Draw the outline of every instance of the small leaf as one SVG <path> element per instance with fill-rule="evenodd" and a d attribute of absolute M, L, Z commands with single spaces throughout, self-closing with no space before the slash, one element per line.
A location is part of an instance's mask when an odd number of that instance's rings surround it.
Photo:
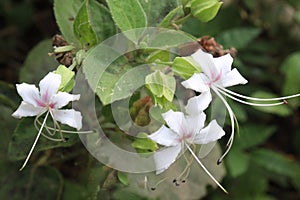
<path fill-rule="evenodd" d="M 128 177 L 126 173 L 118 171 L 117 176 L 120 182 L 124 185 L 128 185 L 129 183 Z"/>
<path fill-rule="evenodd" d="M 54 57 L 48 55 L 48 53 L 53 51 L 52 47 L 52 43 L 51 40 L 47 39 L 42 41 L 35 46 L 28 54 L 24 64 L 21 69 L 19 75 L 19 81 L 22 82 L 36 83 L 40 81 L 48 72 L 54 70 L 58 64 Z"/>
<path fill-rule="evenodd" d="M 139 1 L 137 0 L 107 0 L 108 5 L 112 15 L 113 19 L 117 25 L 124 33 L 128 38 L 137 43 L 143 32 L 143 30 L 134 30 L 130 32 L 124 32 L 126 31 L 134 29 L 143 28 L 147 26 L 147 20 L 146 15 Z"/>
<path fill-rule="evenodd" d="M 217 0 L 192 0 L 191 9 L 192 14 L 198 19 L 203 22 L 207 22 L 213 19 L 216 15 L 220 8 L 223 3 Z"/>
<path fill-rule="evenodd" d="M 287 105 L 283 104 L 283 105 L 274 106 L 262 107 L 255 106 L 254 108 L 260 111 L 268 113 L 275 114 L 279 116 L 287 116 L 291 114 L 291 110 Z M 274 98 L 277 96 L 273 94 L 268 92 L 259 91 L 252 94 L 253 97 L 262 98 Z"/>
<path fill-rule="evenodd" d="M 167 28 L 171 26 L 172 25 L 172 21 L 175 17 L 179 15 L 183 15 L 184 14 L 183 11 L 183 7 L 181 6 L 179 6 L 173 9 L 173 10 L 169 12 L 167 16 L 165 16 L 165 17 L 159 25 L 159 27 Z"/>
<path fill-rule="evenodd" d="M 59 87 L 59 91 L 70 92 L 73 88 L 75 84 L 74 78 L 75 74 L 76 73 L 72 71 L 65 66 L 63 65 L 59 65 L 57 69 L 57 70 L 54 71 L 54 73 L 61 75 L 61 83 Z"/>
<path fill-rule="evenodd" d="M 201 71 L 200 67 L 195 63 L 194 59 L 191 58 L 193 57 L 176 57 L 174 60 L 172 65 L 172 69 L 174 72 L 175 73 L 185 79 L 187 79 L 191 77 L 194 73 L 200 73 Z"/>
<path fill-rule="evenodd" d="M 240 28 L 235 28 L 225 31 L 224 31 L 216 37 L 216 40 L 226 48 L 228 48 L 233 47 L 237 49 L 241 49 L 247 47 L 249 43 L 255 39 L 261 32 L 261 29 L 252 27 L 243 27 L 245 28 L 238 27 Z"/>
<path fill-rule="evenodd" d="M 56 20 L 57 23 L 61 32 L 64 37 L 70 44 L 74 44 L 78 46 L 79 46 L 79 42 L 76 37 L 73 31 L 73 26 L 74 20 L 82 4 L 83 0 L 70 0 L 66 2 L 65 0 L 54 0 L 54 13 Z"/>
<path fill-rule="evenodd" d="M 141 153 L 153 152 L 158 149 L 158 145 L 153 141 L 147 137 L 149 135 L 146 133 L 139 133 L 135 139 L 134 142 L 132 142 L 131 146 L 138 150 L 144 150 L 138 152 Z"/>

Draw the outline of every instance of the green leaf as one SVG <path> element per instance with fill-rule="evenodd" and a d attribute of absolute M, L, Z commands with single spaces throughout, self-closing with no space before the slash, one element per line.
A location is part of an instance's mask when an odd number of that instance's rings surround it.
<path fill-rule="evenodd" d="M 261 29 L 252 27 L 237 27 L 239 28 L 235 28 L 224 31 L 216 37 L 216 41 L 221 44 L 226 48 L 234 47 L 234 48 L 238 49 L 242 49 L 247 47 L 249 43 L 255 39 L 261 32 Z"/>
<path fill-rule="evenodd" d="M 239 176 L 247 171 L 249 164 L 249 156 L 244 153 L 238 149 L 234 148 L 232 148 L 226 159 L 226 163 L 229 171 L 232 177 L 237 178 L 235 177 Z"/>
<path fill-rule="evenodd" d="M 53 56 L 48 56 L 48 53 L 53 51 L 52 46 L 52 41 L 48 39 L 42 41 L 35 46 L 28 54 L 24 64 L 21 69 L 19 75 L 19 81 L 22 82 L 36 83 L 40 81 L 48 72 L 53 70 L 57 67 L 58 63 Z"/>
<path fill-rule="evenodd" d="M 59 65 L 57 69 L 57 70 L 54 71 L 54 73 L 61 75 L 61 83 L 58 90 L 60 91 L 69 92 L 72 90 L 75 84 L 74 75 L 75 77 L 75 72 L 74 72 L 63 65 Z"/>
<path fill-rule="evenodd" d="M 162 21 L 167 14 L 170 17 L 172 14 L 173 16 L 177 13 L 171 14 L 169 15 L 168 13 L 171 11 L 171 12 L 178 7 L 179 7 L 179 1 L 177 0 L 169 0 L 165 1 L 157 0 L 139 0 L 139 3 L 140 1 L 142 7 L 146 14 L 149 28 L 150 27 L 156 27 L 160 21 Z"/>
<path fill-rule="evenodd" d="M 283 104 L 281 105 L 275 106 L 261 107 L 255 106 L 254 108 L 260 111 L 268 113 L 275 114 L 279 116 L 283 116 L 283 117 L 287 116 L 291 114 L 291 110 L 287 105 Z M 252 97 L 261 98 L 274 98 L 277 96 L 273 94 L 268 92 L 258 91 L 254 93 L 253 92 Z"/>
<path fill-rule="evenodd" d="M 283 86 L 283 94 L 286 95 L 290 95 L 300 93 L 300 80 L 298 75 L 300 74 L 300 52 L 298 51 L 288 56 L 284 61 L 281 66 L 281 71 L 283 72 L 285 76 L 285 80 Z M 296 106 L 297 108 L 300 104 L 299 98 L 295 99 L 292 99 L 288 100 L 290 105 L 295 108 Z"/>
<path fill-rule="evenodd" d="M 249 124 L 240 127 L 240 131 L 241 135 L 236 138 L 237 141 L 236 142 L 240 148 L 246 149 L 249 148 L 263 144 L 270 136 L 276 132 L 277 128 L 274 126 L 267 125 L 269 126 L 263 125 L 253 124 Z"/>
<path fill-rule="evenodd" d="M 213 19 L 216 15 L 220 8 L 223 3 L 217 0 L 192 0 L 191 7 L 191 11 L 193 15 L 194 16 L 199 20 L 203 22 L 207 22 Z"/>
<path fill-rule="evenodd" d="M 156 71 L 151 74 L 149 74 L 146 78 L 146 84 L 149 89 L 155 96 L 160 97 L 164 97 L 169 101 L 171 102 L 173 99 L 176 87 L 176 82 L 174 77 L 172 76 L 166 75 L 164 74 L 160 71 Z"/>
<path fill-rule="evenodd" d="M 200 73 L 201 71 L 200 67 L 197 64 L 192 57 L 176 57 L 173 62 L 172 67 L 173 72 L 185 79 L 189 79 L 194 73 Z"/>
<path fill-rule="evenodd" d="M 8 154 L 10 160 L 20 160 L 25 158 L 30 150 L 38 132 L 39 131 L 35 129 L 34 124 L 34 119 L 32 118 L 23 118 L 18 124 L 13 134 L 10 143 L 9 141 Z M 57 142 L 51 141 L 47 139 L 42 136 L 40 137 L 34 150 L 36 152 L 44 150 L 56 148 L 61 147 L 67 147 L 71 146 L 78 141 L 78 136 L 75 134 L 64 134 L 64 138 L 66 139 L 66 142 Z M 60 138 L 59 133 L 56 133 L 57 138 Z M 62 129 L 66 130 L 66 127 L 62 125 Z M 49 127 L 53 124 L 49 123 Z"/>
<path fill-rule="evenodd" d="M 86 194 L 86 189 L 81 185 L 74 182 L 68 181 L 69 180 L 64 180 L 64 185 L 63 200 L 70 200 L 68 199 L 76 200 L 80 200 L 85 199 L 87 198 L 85 194 Z"/>
<path fill-rule="evenodd" d="M 148 134 L 146 133 L 139 133 L 135 139 L 134 142 L 132 142 L 131 146 L 140 151 L 137 152 L 142 153 L 144 153 L 153 152 L 158 149 L 158 145 L 155 142 L 148 138 Z"/>
<path fill-rule="evenodd" d="M 137 0 L 107 0 L 108 5 L 112 15 L 113 19 L 117 25 L 124 33 L 128 38 L 137 43 L 143 32 L 143 30 L 137 30 L 129 32 L 124 32 L 126 31 L 134 29 L 143 28 L 147 26 L 147 20 L 146 15 L 139 1 Z"/>
<path fill-rule="evenodd" d="M 63 36 L 69 43 L 79 46 L 79 42 L 76 37 L 73 31 L 73 26 L 74 20 L 82 4 L 83 0 L 67 0 L 69 1 L 61 0 L 54 0 L 54 13 L 56 20 L 56 21 Z"/>
<path fill-rule="evenodd" d="M 258 149 L 260 150 L 256 150 L 252 153 L 252 157 L 253 161 L 260 165 L 271 172 L 276 173 L 283 176 L 286 176 L 293 179 L 299 179 L 300 175 L 300 165 L 296 161 L 292 160 L 286 155 L 269 150 L 265 149 Z"/>
<path fill-rule="evenodd" d="M 153 52 L 147 57 L 146 62 L 149 63 L 162 62 L 166 62 L 170 61 L 171 57 L 171 55 L 170 51 L 162 50 L 157 50 Z"/>
<path fill-rule="evenodd" d="M 175 17 L 179 15 L 183 15 L 184 14 L 183 11 L 183 7 L 181 6 L 179 6 L 173 9 L 173 10 L 169 12 L 167 16 L 165 16 L 165 17 L 161 22 L 159 25 L 159 27 L 162 27 L 167 28 L 171 26 L 172 25 L 172 21 Z"/>
<path fill-rule="evenodd" d="M 128 185 L 129 183 L 128 177 L 126 173 L 118 171 L 117 176 L 120 182 L 124 185 Z"/>
<path fill-rule="evenodd" d="M 73 26 L 75 35 L 79 40 L 83 46 L 92 46 L 115 34 L 115 29 L 113 25 L 112 27 L 113 22 L 109 12 L 104 6 L 100 4 L 95 0 L 86 0 L 82 5 L 75 19 Z"/>

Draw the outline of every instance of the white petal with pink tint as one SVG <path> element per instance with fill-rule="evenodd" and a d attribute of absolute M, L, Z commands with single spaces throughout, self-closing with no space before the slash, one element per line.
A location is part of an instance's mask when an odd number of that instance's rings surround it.
<path fill-rule="evenodd" d="M 16 84 L 16 86 L 18 94 L 22 97 L 23 101 L 27 103 L 37 107 L 39 105 L 38 101 L 40 101 L 40 97 L 38 88 L 34 85 L 29 84 L 25 83 L 21 83 L 23 84 Z"/>
<path fill-rule="evenodd" d="M 35 116 L 42 114 L 45 112 L 46 112 L 46 108 L 40 107 L 36 107 L 23 101 L 22 101 L 20 105 L 16 111 L 12 114 L 13 117 L 18 118 L 26 117 Z"/>
<path fill-rule="evenodd" d="M 147 137 L 149 138 L 157 143 L 161 145 L 168 146 L 173 146 L 178 144 L 178 135 L 172 131 L 172 130 L 168 128 L 163 125 L 161 128 L 152 134 Z"/>
<path fill-rule="evenodd" d="M 205 110 L 208 106 L 212 100 L 212 97 L 210 92 L 204 92 L 199 95 L 191 98 L 189 99 L 186 108 L 186 112 L 191 115 L 197 115 Z"/>
<path fill-rule="evenodd" d="M 55 108 L 60 108 L 66 105 L 71 101 L 79 100 L 80 99 L 80 95 L 74 95 L 64 92 L 58 92 L 57 94 L 53 95 L 53 97 L 51 99 L 51 103 L 53 103 Z"/>
<path fill-rule="evenodd" d="M 193 142 L 196 144 L 206 144 L 217 140 L 221 138 L 225 133 L 223 129 L 217 124 L 216 120 L 212 120 L 208 125 L 208 126 L 203 129 L 197 134 L 195 136 Z"/>
<path fill-rule="evenodd" d="M 42 101 L 47 102 L 49 102 L 51 97 L 56 94 L 61 83 L 61 75 L 50 72 L 40 81 L 39 85 L 40 89 L 40 93 Z"/>
<path fill-rule="evenodd" d="M 82 117 L 80 112 L 74 110 L 74 109 L 56 110 L 54 109 L 50 112 L 52 112 L 53 116 L 54 119 L 64 124 L 66 124 L 77 129 L 78 130 L 82 128 Z"/>

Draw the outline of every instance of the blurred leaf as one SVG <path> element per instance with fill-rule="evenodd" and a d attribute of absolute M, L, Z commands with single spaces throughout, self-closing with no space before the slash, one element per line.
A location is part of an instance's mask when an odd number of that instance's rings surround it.
<path fill-rule="evenodd" d="M 234 178 L 246 172 L 248 168 L 249 164 L 249 156 L 247 155 L 243 152 L 236 148 L 232 148 L 226 159 L 226 164 L 231 175 Z"/>
<path fill-rule="evenodd" d="M 197 64 L 192 57 L 176 57 L 173 62 L 172 67 L 172 71 L 173 69 L 174 73 L 180 76 L 185 79 L 187 79 L 191 77 L 194 73 L 200 73 L 201 71 L 200 67 Z"/>
<path fill-rule="evenodd" d="M 158 61 L 159 62 L 166 62 L 170 61 L 171 57 L 171 55 L 170 51 L 162 50 L 157 50 L 153 52 L 146 58 L 146 62 L 149 63 L 153 63 L 154 61 L 154 63 Z"/>
<path fill-rule="evenodd" d="M 0 81 L 0 105 L 6 106 L 10 108 L 16 109 L 18 106 L 18 105 L 20 98 L 17 94 L 16 88 L 12 85 L 8 83 Z"/>
<path fill-rule="evenodd" d="M 23 66 L 22 67 L 19 74 L 19 81 L 21 82 L 36 83 L 45 76 L 48 72 L 53 70 L 57 67 L 58 63 L 55 59 L 54 57 L 48 55 L 48 53 L 52 52 L 53 51 L 52 46 L 52 41 L 48 39 L 40 42 L 29 52 Z"/>
<path fill-rule="evenodd" d="M 226 48 L 228 48 L 233 47 L 237 49 L 241 49 L 247 47 L 247 45 L 259 35 L 261 31 L 259 28 L 249 27 L 237 27 L 239 28 L 234 28 L 229 30 L 223 31 L 216 37 L 216 41 L 221 44 Z"/>
<path fill-rule="evenodd" d="M 242 149 L 246 149 L 254 147 L 264 143 L 272 134 L 274 134 L 277 129 L 276 126 L 268 125 L 252 124 L 248 123 L 248 124 L 243 125 L 240 127 L 240 131 L 241 135 L 236 138 L 236 142 Z"/>
<path fill-rule="evenodd" d="M 142 150 L 137 152 L 142 153 L 144 153 L 153 152 L 158 149 L 158 145 L 153 141 L 147 137 L 149 135 L 146 133 L 139 133 L 132 143 L 131 146 L 138 150 Z"/>
<path fill-rule="evenodd" d="M 35 129 L 34 124 L 34 118 L 33 117 L 29 118 L 25 118 L 20 120 L 13 134 L 10 143 L 9 141 L 8 154 L 10 160 L 19 160 L 23 159 L 27 156 L 32 145 L 37 135 L 38 131 L 38 130 Z M 64 134 L 64 138 L 66 139 L 66 142 L 59 142 L 51 141 L 45 138 L 41 135 L 34 150 L 36 152 L 44 150 L 56 148 L 61 147 L 67 147 L 71 146 L 78 141 L 78 136 L 75 134 Z M 58 134 L 57 138 L 60 138 L 59 133 L 55 133 Z M 65 129 L 65 125 L 60 128 Z"/>
<path fill-rule="evenodd" d="M 179 6 L 175 8 L 169 12 L 161 22 L 159 25 L 159 27 L 167 28 L 172 25 L 172 21 L 175 17 L 179 15 L 183 15 L 184 14 L 183 11 L 183 7 L 181 6 Z"/>
<path fill-rule="evenodd" d="M 61 91 L 66 92 L 70 92 L 73 88 L 75 84 L 74 75 L 75 77 L 75 72 L 72 71 L 65 66 L 63 65 L 59 65 L 57 69 L 53 72 L 60 75 L 61 75 L 61 83 L 58 90 Z"/>
<path fill-rule="evenodd" d="M 106 8 L 95 0 L 86 0 L 82 5 L 77 14 L 73 26 L 75 35 L 79 40 L 83 46 L 92 46 L 98 43 L 115 34 L 115 28 L 113 25 L 113 21 L 109 12 Z"/>
<path fill-rule="evenodd" d="M 65 200 L 71 200 L 69 199 L 75 200 L 79 200 L 86 199 L 86 192 L 85 188 L 81 185 L 71 181 L 65 180 L 64 181 L 64 190 L 62 199 Z"/>
<path fill-rule="evenodd" d="M 156 0 L 139 0 L 140 3 L 146 14 L 148 23 L 147 22 L 148 27 L 156 27 L 158 24 L 170 11 L 178 6 L 178 0 L 170 0 L 166 1 Z"/>
<path fill-rule="evenodd" d="M 137 42 L 141 36 L 143 32 L 142 30 L 136 30 L 132 32 L 128 33 L 124 32 L 126 31 L 134 29 L 143 28 L 147 26 L 147 21 L 146 14 L 143 9 L 139 1 L 137 0 L 107 0 L 108 5 L 112 15 L 113 19 L 117 25 L 124 33 L 128 38 L 135 42 Z"/>
<path fill-rule="evenodd" d="M 276 114 L 276 115 L 284 117 L 289 115 L 291 114 L 291 110 L 287 105 L 283 104 L 282 105 L 274 106 L 266 106 L 268 107 L 262 106 L 254 106 L 254 108 L 260 111 L 272 114 Z M 277 96 L 269 92 L 258 91 L 254 93 L 250 96 L 257 98 L 274 98 Z"/>
<path fill-rule="evenodd" d="M 128 177 L 126 173 L 118 171 L 117 175 L 120 182 L 124 185 L 128 185 L 129 183 Z"/>
<path fill-rule="evenodd" d="M 136 194 L 129 191 L 121 191 L 120 190 L 116 191 L 113 195 L 113 199 L 116 200 L 146 200 L 149 198 L 143 198 L 140 196 Z"/>
<path fill-rule="evenodd" d="M 251 159 L 256 163 L 260 165 L 271 172 L 279 174 L 279 175 L 286 176 L 292 179 L 299 180 L 300 176 L 300 164 L 295 161 L 291 159 L 286 155 L 269 150 L 265 149 L 259 149 L 252 152 L 252 156 Z"/>
<path fill-rule="evenodd" d="M 199 20 L 203 22 L 207 22 L 213 19 L 217 14 L 220 8 L 223 3 L 218 0 L 192 0 L 191 7 L 191 11 L 193 15 L 194 16 Z"/>
<path fill-rule="evenodd" d="M 300 93 L 300 80 L 298 75 L 300 74 L 300 52 L 295 52 L 287 57 L 284 61 L 281 66 L 281 71 L 284 73 L 285 77 L 285 81 L 283 87 L 283 94 L 286 95 L 290 95 Z M 300 99 L 290 99 L 289 101 L 289 105 L 293 106 L 291 107 L 296 107 L 300 105 L 299 100 Z"/>
<path fill-rule="evenodd" d="M 13 200 L 26 199 L 41 199 L 48 200 L 59 199 L 62 191 L 63 183 L 62 177 L 59 171 L 54 168 L 47 167 L 31 168 L 27 168 L 21 172 L 19 172 L 18 168 L 10 163 L 1 163 L 0 166 L 0 178 L 2 185 L 0 192 L 0 199 L 9 199 Z"/>
<path fill-rule="evenodd" d="M 63 0 L 54 0 L 54 13 L 56 20 L 56 21 L 63 36 L 69 43 L 79 46 L 79 41 L 77 40 L 75 35 L 73 31 L 73 26 L 74 20 L 83 2 L 83 0 L 71 0 L 67 1 Z"/>

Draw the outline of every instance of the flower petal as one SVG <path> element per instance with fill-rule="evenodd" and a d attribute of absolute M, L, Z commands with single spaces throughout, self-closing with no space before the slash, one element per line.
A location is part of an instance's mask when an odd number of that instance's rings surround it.
<path fill-rule="evenodd" d="M 214 59 L 214 63 L 217 67 L 218 69 L 222 69 L 222 73 L 225 74 L 231 71 L 231 67 L 233 62 L 233 59 L 229 53 L 225 55 L 218 57 L 212 59 Z"/>
<path fill-rule="evenodd" d="M 40 90 L 41 99 L 42 101 L 47 103 L 50 102 L 51 97 L 56 94 L 61 83 L 61 75 L 50 72 L 41 80 L 39 84 Z"/>
<path fill-rule="evenodd" d="M 51 109 L 53 116 L 53 118 L 58 121 L 64 124 L 66 124 L 77 129 L 78 130 L 82 128 L 82 117 L 80 112 L 73 110 L 75 109 L 71 109 L 57 110 L 53 109 L 52 111 Z"/>
<path fill-rule="evenodd" d="M 209 92 L 204 92 L 202 93 L 198 96 L 193 97 L 189 99 L 186 108 L 186 112 L 190 115 L 196 115 L 200 113 L 206 109 L 212 100 L 212 97 L 210 92 L 208 91 Z"/>
<path fill-rule="evenodd" d="M 205 121 L 206 117 L 205 113 L 204 112 L 200 112 L 196 115 L 190 115 L 186 116 L 186 125 L 185 129 L 187 130 L 186 134 L 193 134 L 188 139 L 189 142 L 193 142 L 193 140 L 196 134 L 199 133 L 204 126 Z M 185 135 L 187 136 L 189 135 Z"/>
<path fill-rule="evenodd" d="M 221 138 L 225 134 L 224 130 L 220 127 L 216 121 L 217 120 L 212 120 L 208 125 L 207 127 L 203 129 L 198 133 L 196 135 L 193 141 L 193 143 L 198 144 L 206 144 L 217 140 Z"/>
<path fill-rule="evenodd" d="M 160 174 L 161 173 L 167 169 L 168 169 L 171 164 L 174 163 L 181 150 L 181 144 L 178 144 L 178 145 L 171 147 L 166 148 L 161 150 L 162 151 L 158 151 L 154 154 L 154 158 L 156 167 L 156 174 Z"/>
<path fill-rule="evenodd" d="M 227 87 L 236 85 L 241 84 L 246 84 L 248 81 L 240 74 L 236 68 L 233 69 L 233 70 L 223 76 L 223 77 L 218 83 L 218 84 L 220 83 L 222 87 Z"/>
<path fill-rule="evenodd" d="M 174 146 L 178 144 L 179 143 L 178 139 L 178 135 L 175 133 L 170 129 L 163 125 L 161 128 L 154 133 L 148 136 L 148 138 L 149 138 L 157 143 L 161 145 L 168 146 Z"/>
<path fill-rule="evenodd" d="M 53 103 L 55 108 L 60 108 L 66 105 L 71 101 L 79 100 L 80 99 L 80 95 L 78 94 L 79 95 L 74 95 L 64 92 L 58 92 L 58 93 L 54 95 L 51 99 L 51 103 L 52 105 Z"/>
<path fill-rule="evenodd" d="M 210 80 L 202 73 L 196 73 L 194 74 L 187 80 L 180 83 L 186 88 L 192 89 L 199 92 L 205 92 L 210 90 L 209 87 Z"/>
<path fill-rule="evenodd" d="M 46 110 L 46 108 L 40 107 L 36 107 L 31 104 L 27 103 L 23 101 L 22 101 L 20 105 L 16 111 L 12 114 L 13 117 L 18 118 L 33 116 L 36 116 L 41 114 L 45 112 Z"/>
<path fill-rule="evenodd" d="M 217 68 L 219 67 L 216 65 L 215 65 L 213 56 L 211 54 L 204 52 L 200 49 L 199 50 L 195 52 L 195 53 L 191 55 L 196 62 L 200 65 L 200 67 L 205 74 L 212 80 L 220 73 L 221 68 Z"/>
<path fill-rule="evenodd" d="M 174 112 L 173 110 L 169 110 L 168 112 L 162 114 L 162 116 L 167 123 L 170 128 L 179 136 L 182 136 L 183 133 L 186 132 L 185 127 L 186 122 L 184 114 L 181 112 Z"/>
<path fill-rule="evenodd" d="M 36 107 L 40 105 L 38 102 L 40 101 L 40 97 L 38 89 L 35 85 L 24 83 L 20 84 L 16 84 L 17 91 L 21 97 L 22 97 L 23 101 Z"/>

